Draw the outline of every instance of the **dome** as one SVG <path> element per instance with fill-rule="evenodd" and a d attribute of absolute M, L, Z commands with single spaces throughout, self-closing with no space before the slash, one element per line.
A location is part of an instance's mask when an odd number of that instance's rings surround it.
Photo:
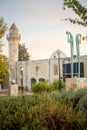
<path fill-rule="evenodd" d="M 13 23 L 10 28 L 9 30 L 18 30 L 15 24 L 16 23 Z"/>
<path fill-rule="evenodd" d="M 68 57 L 67 56 L 64 52 L 59 49 L 57 49 L 57 50 L 53 52 L 50 58 L 58 58 L 58 52 L 60 54 L 60 58 Z"/>

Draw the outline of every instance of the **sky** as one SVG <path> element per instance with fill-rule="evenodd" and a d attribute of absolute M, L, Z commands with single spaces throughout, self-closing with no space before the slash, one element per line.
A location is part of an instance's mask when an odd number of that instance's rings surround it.
<path fill-rule="evenodd" d="M 70 56 L 70 45 L 67 41 L 67 38 L 66 31 L 68 31 L 73 35 L 74 41 L 74 54 L 76 54 L 76 44 L 75 40 L 76 34 L 80 33 L 82 36 L 86 36 L 87 34 L 87 27 L 84 27 L 80 25 L 75 24 L 75 25 L 65 21 L 62 21 L 62 19 L 64 19 L 68 17 L 75 17 L 75 16 L 71 10 L 67 9 L 68 10 L 63 10 L 63 0 L 0 0 L 0 17 L 3 17 L 8 26 L 8 29 L 5 35 L 2 39 L 2 41 L 4 45 L 3 49 L 3 53 L 8 56 L 9 49 L 8 45 L 8 41 L 6 40 L 6 36 L 9 32 L 9 29 L 12 24 L 14 22 L 19 30 L 19 35 L 20 33 L 21 37 L 20 43 L 25 43 L 25 45 L 28 49 L 28 51 L 31 56 L 30 60 L 46 59 L 50 58 L 50 57 L 54 51 L 55 52 L 58 49 L 62 50 L 68 56 Z M 83 55 L 87 55 L 87 41 L 81 41 L 80 48 L 80 54 Z M 87 7 L 87 0 L 80 0 L 81 3 Z"/>

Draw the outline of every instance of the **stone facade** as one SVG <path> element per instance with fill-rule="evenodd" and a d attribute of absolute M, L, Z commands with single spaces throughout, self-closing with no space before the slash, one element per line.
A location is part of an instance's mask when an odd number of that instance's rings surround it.
<path fill-rule="evenodd" d="M 18 96 L 18 85 L 16 84 L 12 85 L 10 85 L 9 87 L 10 91 L 9 89 L 10 92 L 10 95 L 13 96 Z"/>
<path fill-rule="evenodd" d="M 9 34 L 7 35 L 7 39 L 9 43 L 9 79 L 11 82 L 14 78 L 15 80 L 16 75 L 15 74 L 15 62 L 19 61 L 18 60 L 18 47 L 20 39 L 20 35 L 18 33 L 18 29 L 15 24 L 16 23 L 13 23 L 10 28 L 9 30 Z"/>
<path fill-rule="evenodd" d="M 86 77 L 87 79 L 87 55 L 83 55 L 85 56 L 81 56 L 81 60 L 84 64 L 84 77 Z"/>
<path fill-rule="evenodd" d="M 16 62 L 15 65 L 15 77 L 16 75 L 15 80 L 16 82 L 19 86 L 22 85 L 21 82 L 21 78 L 23 81 L 23 85 L 26 86 L 30 87 L 28 88 L 31 89 L 32 81 L 32 80 L 36 82 L 40 82 L 38 81 L 44 80 L 48 82 L 49 83 L 53 81 L 53 80 L 57 80 L 59 79 L 59 75 L 58 74 L 54 75 L 54 65 L 56 65 L 58 67 L 58 59 L 43 59 L 45 60 L 40 60 L 28 61 L 24 61 Z M 21 71 L 21 67 L 23 67 L 23 76 L 22 78 Z M 62 76 L 62 66 L 60 66 L 61 74 L 61 78 Z M 60 59 L 60 64 L 62 64 L 62 62 Z M 59 68 L 57 68 L 57 72 L 58 70 Z"/>
<path fill-rule="evenodd" d="M 76 89 L 81 88 L 85 88 L 83 87 L 87 88 L 87 79 L 85 78 L 67 78 L 66 81 L 66 87 L 67 89 L 71 88 L 71 87 Z"/>
<path fill-rule="evenodd" d="M 55 59 L 45 59 L 41 60 L 25 61 L 15 62 L 15 67 L 14 65 L 15 71 L 15 75 L 14 73 L 15 77 L 14 78 L 17 84 L 20 86 L 22 85 L 21 83 L 21 79 L 23 78 L 23 86 L 28 86 L 29 88 L 30 89 L 31 89 L 32 81 L 33 79 L 35 82 L 39 82 L 41 78 L 42 79 L 45 80 L 49 83 L 50 83 L 55 80 L 58 80 L 59 78 L 59 71 L 58 60 L 57 58 Z M 87 56 L 82 56 L 81 58 L 81 62 L 85 63 L 84 64 L 84 77 L 87 78 L 87 60 L 86 62 Z M 63 76 L 63 64 L 65 59 L 60 58 L 60 72 L 62 78 Z M 57 66 L 57 69 L 58 73 L 56 74 L 54 74 L 54 66 Z M 22 77 L 21 72 L 21 67 L 23 67 L 23 77 Z M 65 63 L 68 63 L 67 59 Z"/>
<path fill-rule="evenodd" d="M 50 83 L 55 80 L 58 80 L 61 76 L 63 79 L 63 64 L 71 63 L 70 62 L 70 58 L 66 56 L 66 54 L 60 50 L 57 50 L 54 52 L 53 53 L 49 59 L 36 60 L 30 61 L 32 60 L 26 61 L 18 61 L 18 46 L 20 39 L 20 37 L 18 33 L 18 30 L 15 24 L 12 24 L 11 28 L 9 30 L 9 36 L 8 34 L 7 39 L 9 43 L 9 74 L 10 72 L 9 80 L 10 84 L 12 80 L 15 80 L 15 83 L 19 85 L 17 86 L 22 86 L 26 87 L 27 86 L 31 91 L 31 87 L 34 82 L 39 82 L 43 80 L 45 80 L 49 83 Z M 81 62 L 85 63 L 84 64 L 84 77 L 87 78 L 87 55 L 83 56 L 81 56 Z M 76 62 L 76 59 L 74 59 L 74 62 Z M 60 71 L 60 76 L 59 73 L 59 69 Z M 23 70 L 20 69 L 23 68 Z"/>

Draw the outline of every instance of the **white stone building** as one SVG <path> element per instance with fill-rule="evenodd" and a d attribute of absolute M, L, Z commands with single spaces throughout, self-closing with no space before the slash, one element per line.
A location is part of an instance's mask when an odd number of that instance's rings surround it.
<path fill-rule="evenodd" d="M 10 72 L 9 78 L 9 82 L 16 80 L 15 81 L 17 85 L 22 86 L 22 84 L 25 88 L 27 86 L 30 90 L 32 85 L 35 82 L 42 82 L 40 81 L 45 80 L 49 83 L 60 78 L 64 79 L 65 80 L 66 78 L 71 76 L 70 63 L 70 58 L 66 56 L 66 54 L 62 52 L 62 51 L 58 49 L 55 51 L 53 53 L 49 59 L 36 60 L 30 61 L 32 60 L 26 61 L 18 61 L 18 45 L 20 41 L 20 35 L 18 34 L 18 30 L 15 24 L 16 23 L 13 23 L 9 30 L 9 35 L 8 33 L 7 38 L 9 45 L 9 74 Z M 81 72 L 81 77 L 83 77 L 87 78 L 87 55 L 83 56 L 81 56 L 81 68 L 80 66 Z M 76 57 L 74 57 L 74 76 L 77 76 L 78 70 L 78 66 L 77 68 L 78 63 L 77 62 Z"/>

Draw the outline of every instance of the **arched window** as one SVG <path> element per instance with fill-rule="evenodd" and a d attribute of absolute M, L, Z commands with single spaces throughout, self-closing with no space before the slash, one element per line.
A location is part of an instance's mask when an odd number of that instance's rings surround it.
<path fill-rule="evenodd" d="M 58 75 L 58 66 L 56 65 L 54 65 L 54 75 Z"/>
<path fill-rule="evenodd" d="M 36 84 L 36 79 L 34 78 L 32 78 L 31 81 L 31 87 L 35 82 Z"/>
<path fill-rule="evenodd" d="M 40 78 L 39 81 L 40 82 L 42 82 L 46 80 L 44 78 Z"/>

